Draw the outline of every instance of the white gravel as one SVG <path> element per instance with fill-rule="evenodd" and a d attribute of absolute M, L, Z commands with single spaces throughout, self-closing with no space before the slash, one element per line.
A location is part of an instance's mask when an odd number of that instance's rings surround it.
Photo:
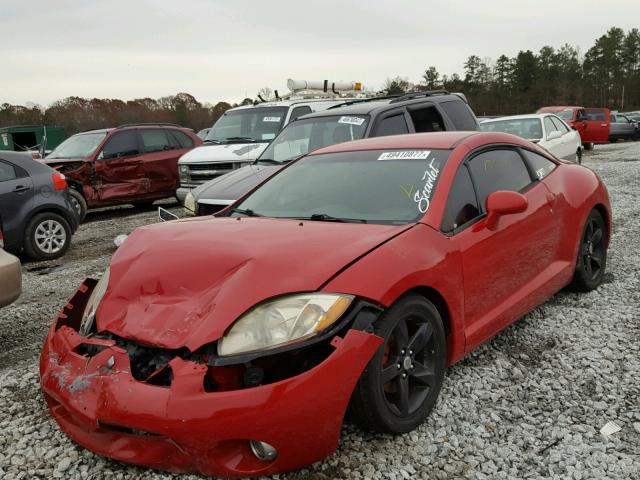
<path fill-rule="evenodd" d="M 347 424 L 339 450 L 326 460 L 278 479 L 382 478 L 475 479 L 555 478 L 562 479 L 640 479 L 640 142 L 600 146 L 585 156 L 585 164 L 599 173 L 609 187 L 614 213 L 614 235 L 609 253 L 607 282 L 592 294 L 560 293 L 449 370 L 441 396 L 433 414 L 418 430 L 399 437 L 366 434 Z M 202 477 L 173 475 L 125 465 L 92 454 L 70 442 L 49 417 L 38 386 L 37 353 L 52 317 L 85 276 L 101 272 L 107 265 L 114 235 L 154 220 L 154 213 L 121 209 L 91 214 L 74 239 L 74 246 L 65 258 L 48 264 L 28 264 L 23 268 L 25 293 L 16 305 L 0 310 L 0 479 L 60 478 L 105 479 L 144 478 L 157 479 Z M 600 429 L 611 420 L 622 428 L 607 439 L 601 436 Z M 45 275 L 27 271 L 33 267 L 60 264 L 63 268 Z"/>

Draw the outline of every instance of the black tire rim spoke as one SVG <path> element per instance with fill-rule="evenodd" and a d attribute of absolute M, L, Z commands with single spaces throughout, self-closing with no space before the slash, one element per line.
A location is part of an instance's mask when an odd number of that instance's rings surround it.
<path fill-rule="evenodd" d="M 410 339 L 408 344 L 408 348 L 417 354 L 423 351 L 429 339 L 433 333 L 433 329 L 430 323 L 425 323 L 420 325 L 418 329 Z"/>
<path fill-rule="evenodd" d="M 599 245 L 603 238 L 603 233 L 602 231 L 599 227 L 598 229 L 594 231 L 592 236 L 591 238 L 591 242 L 593 246 Z"/>
<path fill-rule="evenodd" d="M 435 374 L 432 368 L 430 368 L 416 361 L 412 370 L 410 376 L 416 383 L 422 386 L 429 387 L 435 386 L 436 378 Z"/>
<path fill-rule="evenodd" d="M 410 395 L 409 382 L 408 378 L 404 378 L 400 377 L 398 381 L 398 403 L 397 405 L 401 415 L 406 417 L 409 413 L 409 403 Z"/>

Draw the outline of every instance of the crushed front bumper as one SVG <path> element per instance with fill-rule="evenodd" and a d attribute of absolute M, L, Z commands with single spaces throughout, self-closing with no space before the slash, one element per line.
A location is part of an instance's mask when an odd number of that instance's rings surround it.
<path fill-rule="evenodd" d="M 45 341 L 40 360 L 41 385 L 53 417 L 73 440 L 96 453 L 122 461 L 171 471 L 198 472 L 213 476 L 250 476 L 271 474 L 295 469 L 324 458 L 336 448 L 345 411 L 354 386 L 362 371 L 382 341 L 380 337 L 351 328 L 343 337 L 335 336 L 331 341 L 332 353 L 318 365 L 299 375 L 262 386 L 229 391 L 207 392 L 203 386 L 207 365 L 175 357 L 170 363 L 174 379 L 169 387 L 152 385 L 137 380 L 132 377 L 129 357 L 124 349 L 100 339 L 103 349 L 91 357 L 78 353 L 78 347 L 91 340 L 80 336 L 71 325 L 70 316 L 82 314 L 73 304 L 84 305 L 89 288 L 84 284 L 55 320 Z M 265 441 L 277 449 L 278 456 L 270 462 L 260 461 L 250 450 L 249 440 Z"/>

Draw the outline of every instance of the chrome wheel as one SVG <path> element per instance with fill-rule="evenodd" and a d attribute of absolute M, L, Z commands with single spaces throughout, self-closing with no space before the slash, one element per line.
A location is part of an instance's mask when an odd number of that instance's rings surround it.
<path fill-rule="evenodd" d="M 67 234 L 63 225 L 59 222 L 52 219 L 48 219 L 37 225 L 34 237 L 36 245 L 41 251 L 47 254 L 55 254 L 61 251 L 65 246 L 67 239 Z"/>

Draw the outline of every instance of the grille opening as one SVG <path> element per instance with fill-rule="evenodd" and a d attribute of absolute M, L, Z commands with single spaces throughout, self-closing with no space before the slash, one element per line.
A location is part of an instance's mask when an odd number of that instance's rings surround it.
<path fill-rule="evenodd" d="M 197 171 L 218 170 L 230 170 L 234 168 L 234 163 L 207 163 L 203 164 L 189 164 L 189 171 Z"/>
<path fill-rule="evenodd" d="M 199 203 L 197 206 L 197 215 L 203 216 L 207 215 L 211 215 L 220 211 L 226 207 L 228 206 L 226 205 L 221 205 L 201 204 Z"/>
<path fill-rule="evenodd" d="M 103 422 L 99 421 L 98 425 L 101 430 L 128 434 L 131 435 L 141 436 L 162 437 L 162 435 L 151 432 L 145 431 L 110 423 Z"/>
<path fill-rule="evenodd" d="M 256 387 L 273 383 L 296 376 L 310 370 L 321 363 L 330 356 L 334 349 L 327 341 L 299 350 L 291 351 L 258 358 L 250 362 L 241 365 L 209 366 L 204 378 L 204 392 L 218 392 Z"/>

